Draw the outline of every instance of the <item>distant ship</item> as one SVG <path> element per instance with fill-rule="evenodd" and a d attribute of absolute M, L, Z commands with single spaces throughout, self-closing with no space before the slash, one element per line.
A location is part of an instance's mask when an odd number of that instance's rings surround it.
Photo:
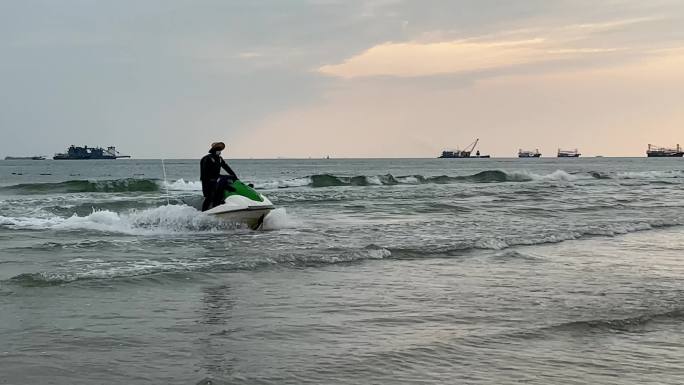
<path fill-rule="evenodd" d="M 683 157 L 684 153 L 681 147 L 678 143 L 676 148 L 671 148 L 657 147 L 650 144 L 648 145 L 647 156 L 650 157 Z"/>
<path fill-rule="evenodd" d="M 542 154 L 540 153 L 538 149 L 536 149 L 533 151 L 519 149 L 518 156 L 520 158 L 537 158 L 541 157 Z"/>
<path fill-rule="evenodd" d="M 128 155 L 119 155 L 114 146 L 107 147 L 106 149 L 99 147 L 91 147 L 85 146 L 81 147 L 72 145 L 68 148 L 66 153 L 58 153 L 52 158 L 55 160 L 89 160 L 106 159 L 129 158 L 131 157 Z"/>
<path fill-rule="evenodd" d="M 39 156 L 19 157 L 7 156 L 3 159 L 8 160 L 44 160 L 47 159 L 43 156 Z"/>
<path fill-rule="evenodd" d="M 472 153 L 479 141 L 479 139 L 477 139 L 472 143 L 464 150 L 444 150 L 439 158 L 490 158 L 490 155 L 481 155 L 479 149 L 473 156 Z"/>
<path fill-rule="evenodd" d="M 581 155 L 577 149 L 571 150 L 563 150 L 559 149 L 558 152 L 557 157 L 560 158 L 577 158 L 581 156 Z"/>

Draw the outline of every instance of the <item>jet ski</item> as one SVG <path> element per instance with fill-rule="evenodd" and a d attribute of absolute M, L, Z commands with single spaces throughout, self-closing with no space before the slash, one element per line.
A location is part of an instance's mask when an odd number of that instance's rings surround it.
<path fill-rule="evenodd" d="M 218 184 L 225 184 L 223 200 L 220 204 L 204 212 L 206 214 L 218 217 L 220 219 L 238 223 L 243 223 L 255 230 L 260 228 L 263 224 L 264 219 L 269 212 L 275 208 L 271 201 L 260 193 L 253 189 L 252 185 L 248 185 L 239 180 L 228 179 L 226 178 Z"/>

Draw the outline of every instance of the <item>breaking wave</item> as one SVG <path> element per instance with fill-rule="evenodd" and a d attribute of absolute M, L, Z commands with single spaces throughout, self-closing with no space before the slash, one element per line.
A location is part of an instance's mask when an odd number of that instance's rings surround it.
<path fill-rule="evenodd" d="M 519 171 L 487 170 L 470 175 L 454 176 L 443 175 L 435 176 L 412 175 L 396 176 L 391 174 L 375 175 L 340 176 L 331 174 L 318 174 L 297 178 L 254 182 L 257 189 L 274 189 L 304 187 L 318 188 L 344 186 L 380 186 L 465 183 L 545 182 L 571 182 L 582 180 L 622 179 L 627 180 L 641 179 L 651 182 L 658 180 L 684 178 L 684 171 L 673 170 L 668 171 L 621 172 L 608 174 L 594 171 L 575 173 L 559 170 L 546 174 L 538 174 L 523 170 Z M 128 178 L 112 180 L 75 180 L 53 183 L 29 183 L 0 187 L 0 192 L 23 194 L 42 194 L 98 192 L 112 193 L 123 192 L 158 192 L 164 189 L 175 191 L 202 191 L 201 181 L 188 181 L 181 179 L 170 182 L 166 182 L 155 179 L 138 179 Z"/>
<path fill-rule="evenodd" d="M 540 175 L 524 171 L 508 172 L 500 170 L 487 170 L 475 174 L 462 176 L 449 176 L 445 175 L 435 176 L 412 175 L 400 176 L 395 176 L 391 174 L 368 176 L 361 175 L 357 176 L 340 176 L 329 174 L 318 174 L 300 178 L 262 182 L 257 182 L 256 187 L 266 189 L 300 187 L 304 186 L 317 188 L 343 186 L 381 186 L 404 185 L 435 184 L 447 184 L 463 182 L 480 183 L 550 181 L 574 181 L 580 179 L 591 179 L 595 177 L 590 174 L 571 174 L 562 170 L 558 170 L 549 174 Z M 170 184 L 170 186 L 180 182 L 179 190 L 186 189 L 190 186 L 194 187 L 191 182 L 186 182 L 181 180 Z"/>
<path fill-rule="evenodd" d="M 547 175 L 539 175 L 527 172 L 507 172 L 499 170 L 487 170 L 475 174 L 463 176 L 449 176 L 445 175 L 437 176 L 426 176 L 418 175 L 400 176 L 396 177 L 390 174 L 370 177 L 365 176 L 343 177 L 326 174 L 311 176 L 309 186 L 314 187 L 345 186 L 349 185 L 356 186 L 381 185 L 412 184 L 446 184 L 462 182 L 483 183 L 510 182 L 526 182 L 540 180 L 549 180 L 570 181 L 579 179 L 579 177 L 569 174 L 565 171 L 559 170 Z"/>
<path fill-rule="evenodd" d="M 72 180 L 63 182 L 51 183 L 33 183 L 19 184 L 10 186 L 0 187 L 0 192 L 6 192 L 20 194 L 43 194 L 66 193 L 101 192 L 109 193 L 124 192 L 153 192 L 161 190 L 157 180 L 151 179 L 140 179 L 126 178 L 128 179 L 104 180 L 91 181 L 89 180 Z"/>
<path fill-rule="evenodd" d="M 619 179 L 673 179 L 684 178 L 684 170 L 667 170 L 663 171 L 651 171 L 629 172 L 622 172 L 616 174 Z"/>
<path fill-rule="evenodd" d="M 390 174 L 370 176 L 338 176 L 330 174 L 318 174 L 305 177 L 282 180 L 255 182 L 256 188 L 265 189 L 276 189 L 300 187 L 311 187 L 315 188 L 345 186 L 389 186 L 403 184 L 446 184 L 460 182 L 473 182 L 477 183 L 498 182 L 520 182 L 538 180 L 573 180 L 577 178 L 560 170 L 548 175 L 541 176 L 529 173 L 519 172 L 508 173 L 497 170 L 490 170 L 467 176 L 424 176 L 420 175 L 394 176 Z M 165 186 L 171 190 L 180 191 L 201 191 L 201 181 L 187 181 L 180 179 L 173 182 L 169 182 Z"/>
<path fill-rule="evenodd" d="M 8 217 L 0 216 L 0 226 L 16 229 L 31 230 L 57 230 L 62 231 L 81 230 L 132 235 L 147 235 L 212 232 L 221 232 L 245 228 L 243 225 L 226 221 L 204 214 L 192 207 L 185 205 L 166 205 L 142 210 L 134 210 L 124 213 L 119 213 L 108 210 L 96 210 L 85 216 L 73 215 L 69 217 L 52 216 L 42 217 Z M 299 224 L 287 215 L 285 209 L 280 208 L 275 210 L 265 218 L 265 230 L 275 230 L 295 227 Z"/>
<path fill-rule="evenodd" d="M 580 180 L 633 179 L 644 179 L 650 181 L 660 179 L 684 178 L 684 171 L 652 171 L 609 174 L 595 171 L 579 173 L 570 173 L 561 169 L 547 174 L 538 174 L 524 170 L 518 171 L 487 170 L 470 175 L 456 176 L 441 175 L 437 176 L 409 175 L 395 176 L 391 174 L 375 175 L 340 176 L 331 174 L 318 174 L 302 177 L 282 180 L 260 181 L 254 182 L 257 189 L 277 189 L 303 187 L 310 187 L 317 188 L 347 186 L 380 186 L 467 183 L 494 183 L 517 182 L 574 182 Z M 166 184 L 170 190 L 185 191 L 201 191 L 201 183 L 197 181 L 187 181 L 180 179 Z"/>
<path fill-rule="evenodd" d="M 202 191 L 202 185 L 200 181 L 185 181 L 184 179 L 180 179 L 173 182 L 164 182 L 164 187 L 170 190 L 179 191 Z"/>
<path fill-rule="evenodd" d="M 5 226 L 16 229 L 39 230 L 81 230 L 96 231 L 134 235 L 147 235 L 171 233 L 184 233 L 222 231 L 237 228 L 236 224 L 219 220 L 213 217 L 205 215 L 190 206 L 180 205 L 168 205 L 142 210 L 134 210 L 128 213 L 119 213 L 107 210 L 95 211 L 85 216 L 74 215 L 66 218 L 57 216 L 43 217 L 24 217 L 14 218 L 0 216 L 0 226 Z"/>
<path fill-rule="evenodd" d="M 684 171 L 652 171 L 610 174 L 594 171 L 578 173 L 570 173 L 561 169 L 547 174 L 538 174 L 524 170 L 518 171 L 486 170 L 475 174 L 460 176 L 450 176 L 446 175 L 432 176 L 415 175 L 395 176 L 391 174 L 368 176 L 340 176 L 329 174 L 319 174 L 306 177 L 257 183 L 257 187 L 265 189 L 299 187 L 305 186 L 310 187 L 361 186 L 388 186 L 406 184 L 437 184 L 468 183 L 538 182 L 571 182 L 582 180 L 631 179 L 640 179 L 651 180 L 665 178 L 684 178 Z M 190 186 L 192 182 L 181 181 Z"/>

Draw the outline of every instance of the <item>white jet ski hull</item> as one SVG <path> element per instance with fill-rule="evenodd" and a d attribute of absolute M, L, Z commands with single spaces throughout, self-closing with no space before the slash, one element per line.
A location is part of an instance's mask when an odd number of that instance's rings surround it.
<path fill-rule="evenodd" d="M 258 202 L 239 195 L 234 195 L 226 198 L 225 203 L 206 211 L 205 214 L 214 216 L 222 220 L 233 222 L 246 224 L 251 228 L 255 229 L 261 226 L 266 215 L 276 207 L 266 198 L 262 196 L 263 202 Z"/>

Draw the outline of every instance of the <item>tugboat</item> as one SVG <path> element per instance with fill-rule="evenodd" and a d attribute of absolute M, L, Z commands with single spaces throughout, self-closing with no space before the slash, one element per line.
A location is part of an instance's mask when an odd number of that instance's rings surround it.
<path fill-rule="evenodd" d="M 648 144 L 647 157 L 683 157 L 684 153 L 681 147 L 678 143 L 676 148 L 672 148 L 658 147 Z"/>
<path fill-rule="evenodd" d="M 565 150 L 559 149 L 558 152 L 557 157 L 560 158 L 579 158 L 581 155 L 577 149 L 571 150 Z"/>
<path fill-rule="evenodd" d="M 81 147 L 72 145 L 68 148 L 66 153 L 56 153 L 52 160 L 89 160 L 106 159 L 129 158 L 131 157 L 128 155 L 119 155 L 119 153 L 114 146 L 110 146 L 105 149 L 98 147 L 91 147 L 85 146 Z"/>
<path fill-rule="evenodd" d="M 490 158 L 490 155 L 481 155 L 479 149 L 473 156 L 472 153 L 479 141 L 479 137 L 464 150 L 447 150 L 443 151 L 439 158 Z"/>
<path fill-rule="evenodd" d="M 520 158 L 538 158 L 542 155 L 538 149 L 536 149 L 533 151 L 519 149 L 518 156 Z"/>

